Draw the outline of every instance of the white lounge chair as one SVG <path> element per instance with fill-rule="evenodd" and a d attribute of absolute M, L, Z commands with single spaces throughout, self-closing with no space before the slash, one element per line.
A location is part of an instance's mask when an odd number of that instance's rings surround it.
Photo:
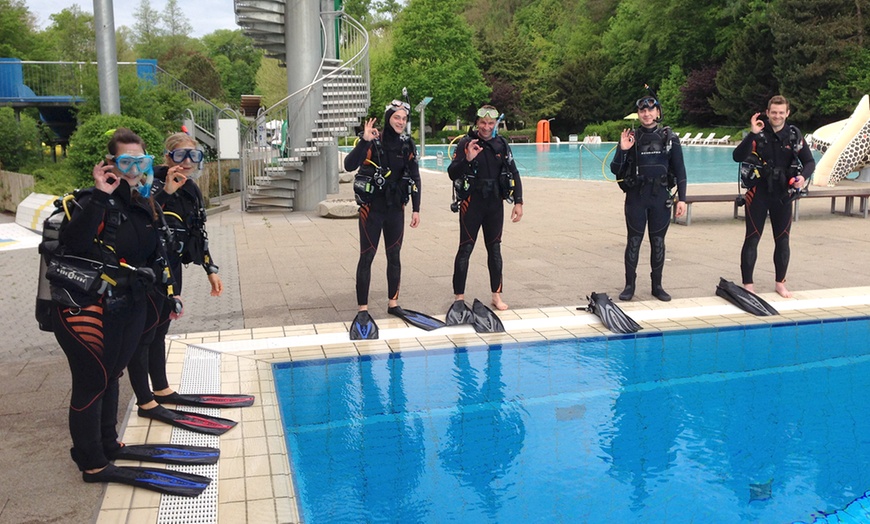
<path fill-rule="evenodd" d="M 701 141 L 700 140 L 700 145 L 707 145 L 711 143 L 714 139 L 716 133 L 714 132 L 709 134 L 706 138 Z"/>
<path fill-rule="evenodd" d="M 576 134 L 569 134 L 568 138 L 568 142 L 570 143 L 574 143 L 578 142 L 578 135 Z"/>
<path fill-rule="evenodd" d="M 718 138 L 713 141 L 713 143 L 721 145 L 725 145 L 728 144 L 731 137 L 731 135 L 725 135 L 724 137 Z"/>
<path fill-rule="evenodd" d="M 696 143 L 701 138 L 702 134 L 703 133 L 699 132 L 694 137 L 690 137 L 685 140 L 685 144 L 688 145 L 692 145 Z M 692 133 L 687 133 L 687 137 Z"/>

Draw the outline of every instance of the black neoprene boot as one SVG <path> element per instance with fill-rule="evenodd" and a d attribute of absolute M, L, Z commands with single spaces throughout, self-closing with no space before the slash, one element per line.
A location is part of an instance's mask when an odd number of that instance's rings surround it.
<path fill-rule="evenodd" d="M 630 301 L 633 297 L 635 291 L 636 273 L 626 273 L 626 277 L 625 280 L 626 282 L 624 290 L 619 294 L 619 299 L 622 301 Z"/>
<path fill-rule="evenodd" d="M 651 273 L 652 285 L 652 295 L 661 301 L 667 302 L 671 300 L 671 296 L 664 290 L 661 283 L 662 279 L 662 275 L 660 271 Z"/>

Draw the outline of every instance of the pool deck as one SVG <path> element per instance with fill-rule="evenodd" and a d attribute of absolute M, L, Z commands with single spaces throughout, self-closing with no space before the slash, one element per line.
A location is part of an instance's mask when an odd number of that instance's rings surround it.
<path fill-rule="evenodd" d="M 185 281 L 186 317 L 173 323 L 169 348 L 170 383 L 182 385 L 189 346 L 220 352 L 220 381 L 223 393 L 243 392 L 258 395 L 253 407 L 221 411 L 221 415 L 241 422 L 221 438 L 217 488 L 200 505 L 219 522 L 298 522 L 270 369 L 272 362 L 408 350 L 421 350 L 497 342 L 539 340 L 601 334 L 604 330 L 592 315 L 575 309 L 593 291 L 617 295 L 622 287 L 622 255 L 625 240 L 621 192 L 611 183 L 525 178 L 525 216 L 519 224 L 506 224 L 503 237 L 505 268 L 504 299 L 512 308 L 500 315 L 508 328 L 507 334 L 477 335 L 468 327 L 452 327 L 427 334 L 386 315 L 385 261 L 381 252 L 374 261 L 370 307 L 382 330 L 382 340 L 353 344 L 343 335 L 355 313 L 355 270 L 358 254 L 357 220 L 324 219 L 313 213 L 242 213 L 237 199 L 227 200 L 229 209 L 209 217 L 210 240 L 227 290 L 221 298 L 209 298 L 207 282 L 197 268 L 188 268 Z M 664 284 L 675 300 L 664 304 L 651 298 L 647 277 L 648 243 L 642 249 L 636 300 L 620 305 L 650 331 L 870 314 L 870 221 L 831 214 L 827 199 L 811 199 L 801 204 L 801 220 L 793 225 L 789 285 L 796 298 L 787 301 L 773 294 L 772 240 L 769 228 L 759 247 L 755 289 L 783 313 L 780 317 L 761 319 L 745 314 L 713 295 L 719 276 L 738 281 L 743 222 L 732 218 L 730 204 L 709 204 L 695 209 L 692 227 L 671 225 Z M 3 260 L 0 284 L 6 289 L 0 322 L 7 336 L 0 355 L 0 465 L 15 473 L 0 477 L 0 522 L 158 522 L 160 495 L 126 487 L 85 484 L 68 456 L 69 440 L 66 418 L 70 384 L 67 364 L 51 334 L 37 331 L 33 316 L 37 254 L 34 248 L 0 251 Z M 425 172 L 421 227 L 406 230 L 402 255 L 403 277 L 400 305 L 442 316 L 452 302 L 451 275 L 458 234 L 457 216 L 449 211 L 450 187 L 445 176 Z M 128 381 L 122 379 L 122 414 L 126 442 L 166 442 L 176 429 L 139 418 L 130 410 Z M 472 256 L 466 299 L 489 297 L 484 248 L 480 245 Z M 704 193 L 734 189 L 732 183 L 689 188 Z M 342 183 L 340 197 L 350 198 L 350 186 Z"/>

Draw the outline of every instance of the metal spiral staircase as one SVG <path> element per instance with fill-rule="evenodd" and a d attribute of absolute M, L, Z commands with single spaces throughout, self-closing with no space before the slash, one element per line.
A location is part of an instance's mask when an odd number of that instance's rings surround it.
<path fill-rule="evenodd" d="M 245 210 L 292 209 L 296 208 L 297 188 L 309 177 L 332 175 L 305 171 L 312 157 L 318 157 L 326 147 L 336 151 L 338 137 L 348 135 L 366 114 L 370 103 L 369 65 L 368 56 L 369 43 L 367 32 L 357 21 L 340 11 L 320 13 L 321 55 L 319 71 L 311 83 L 297 90 L 269 108 L 261 111 L 250 128 L 242 136 L 241 180 Z M 285 2 L 281 0 L 235 0 L 236 22 L 267 55 L 286 63 L 285 22 Z M 300 116 L 300 112 L 312 107 L 308 102 L 312 96 L 319 98 L 317 114 L 312 127 L 304 130 L 304 146 L 300 137 L 293 136 L 293 124 Z"/>

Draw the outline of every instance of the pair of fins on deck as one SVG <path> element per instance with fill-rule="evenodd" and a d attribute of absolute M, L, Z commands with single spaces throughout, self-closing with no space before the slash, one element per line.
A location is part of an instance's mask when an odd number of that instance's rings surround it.
<path fill-rule="evenodd" d="M 178 471 L 146 467 L 132 467 L 109 464 L 106 468 L 96 473 L 83 473 L 83 481 L 93 483 L 119 483 L 171 495 L 190 497 L 197 497 L 207 488 L 211 481 L 210 477 Z M 217 463 L 220 455 L 219 448 L 170 444 L 122 445 L 108 456 L 110 460 L 127 460 L 178 465 L 212 465 Z M 213 435 L 221 435 L 238 424 L 232 420 L 158 406 L 149 410 L 138 409 L 139 416 L 156 420 L 196 432 Z M 253 395 L 195 394 L 173 393 L 167 396 L 155 396 L 157 402 L 200 407 L 246 407 L 252 405 L 255 399 Z"/>
<path fill-rule="evenodd" d="M 616 305 L 612 301 L 606 293 L 593 293 L 589 298 L 589 306 L 577 308 L 586 310 L 598 316 L 604 325 L 613 332 L 623 334 L 634 333 L 643 328 Z M 770 316 L 779 314 L 777 310 L 759 296 L 732 282 L 720 277 L 720 281 L 716 289 L 716 295 L 725 299 L 732 304 L 744 310 L 757 316 Z"/>
<path fill-rule="evenodd" d="M 193 497 L 200 495 L 208 486 L 212 479 L 205 476 L 179 471 L 148 467 L 117 466 L 111 463 L 101 471 L 94 473 L 83 473 L 83 481 L 91 483 L 119 483 L 170 495 Z M 122 445 L 120 448 L 109 455 L 110 460 L 126 460 L 177 465 L 212 465 L 217 463 L 221 450 L 212 447 L 169 444 Z"/>
<path fill-rule="evenodd" d="M 457 300 L 451 306 L 446 315 L 446 322 L 416 311 L 404 309 L 398 306 L 388 308 L 388 313 L 402 319 L 410 325 L 429 331 L 451 325 L 471 324 L 477 333 L 484 333 L 505 332 L 504 326 L 498 316 L 488 307 L 476 298 L 471 308 L 462 300 Z M 379 335 L 377 324 L 367 311 L 360 311 L 354 319 L 350 327 L 350 340 L 358 340 L 377 339 Z"/>

